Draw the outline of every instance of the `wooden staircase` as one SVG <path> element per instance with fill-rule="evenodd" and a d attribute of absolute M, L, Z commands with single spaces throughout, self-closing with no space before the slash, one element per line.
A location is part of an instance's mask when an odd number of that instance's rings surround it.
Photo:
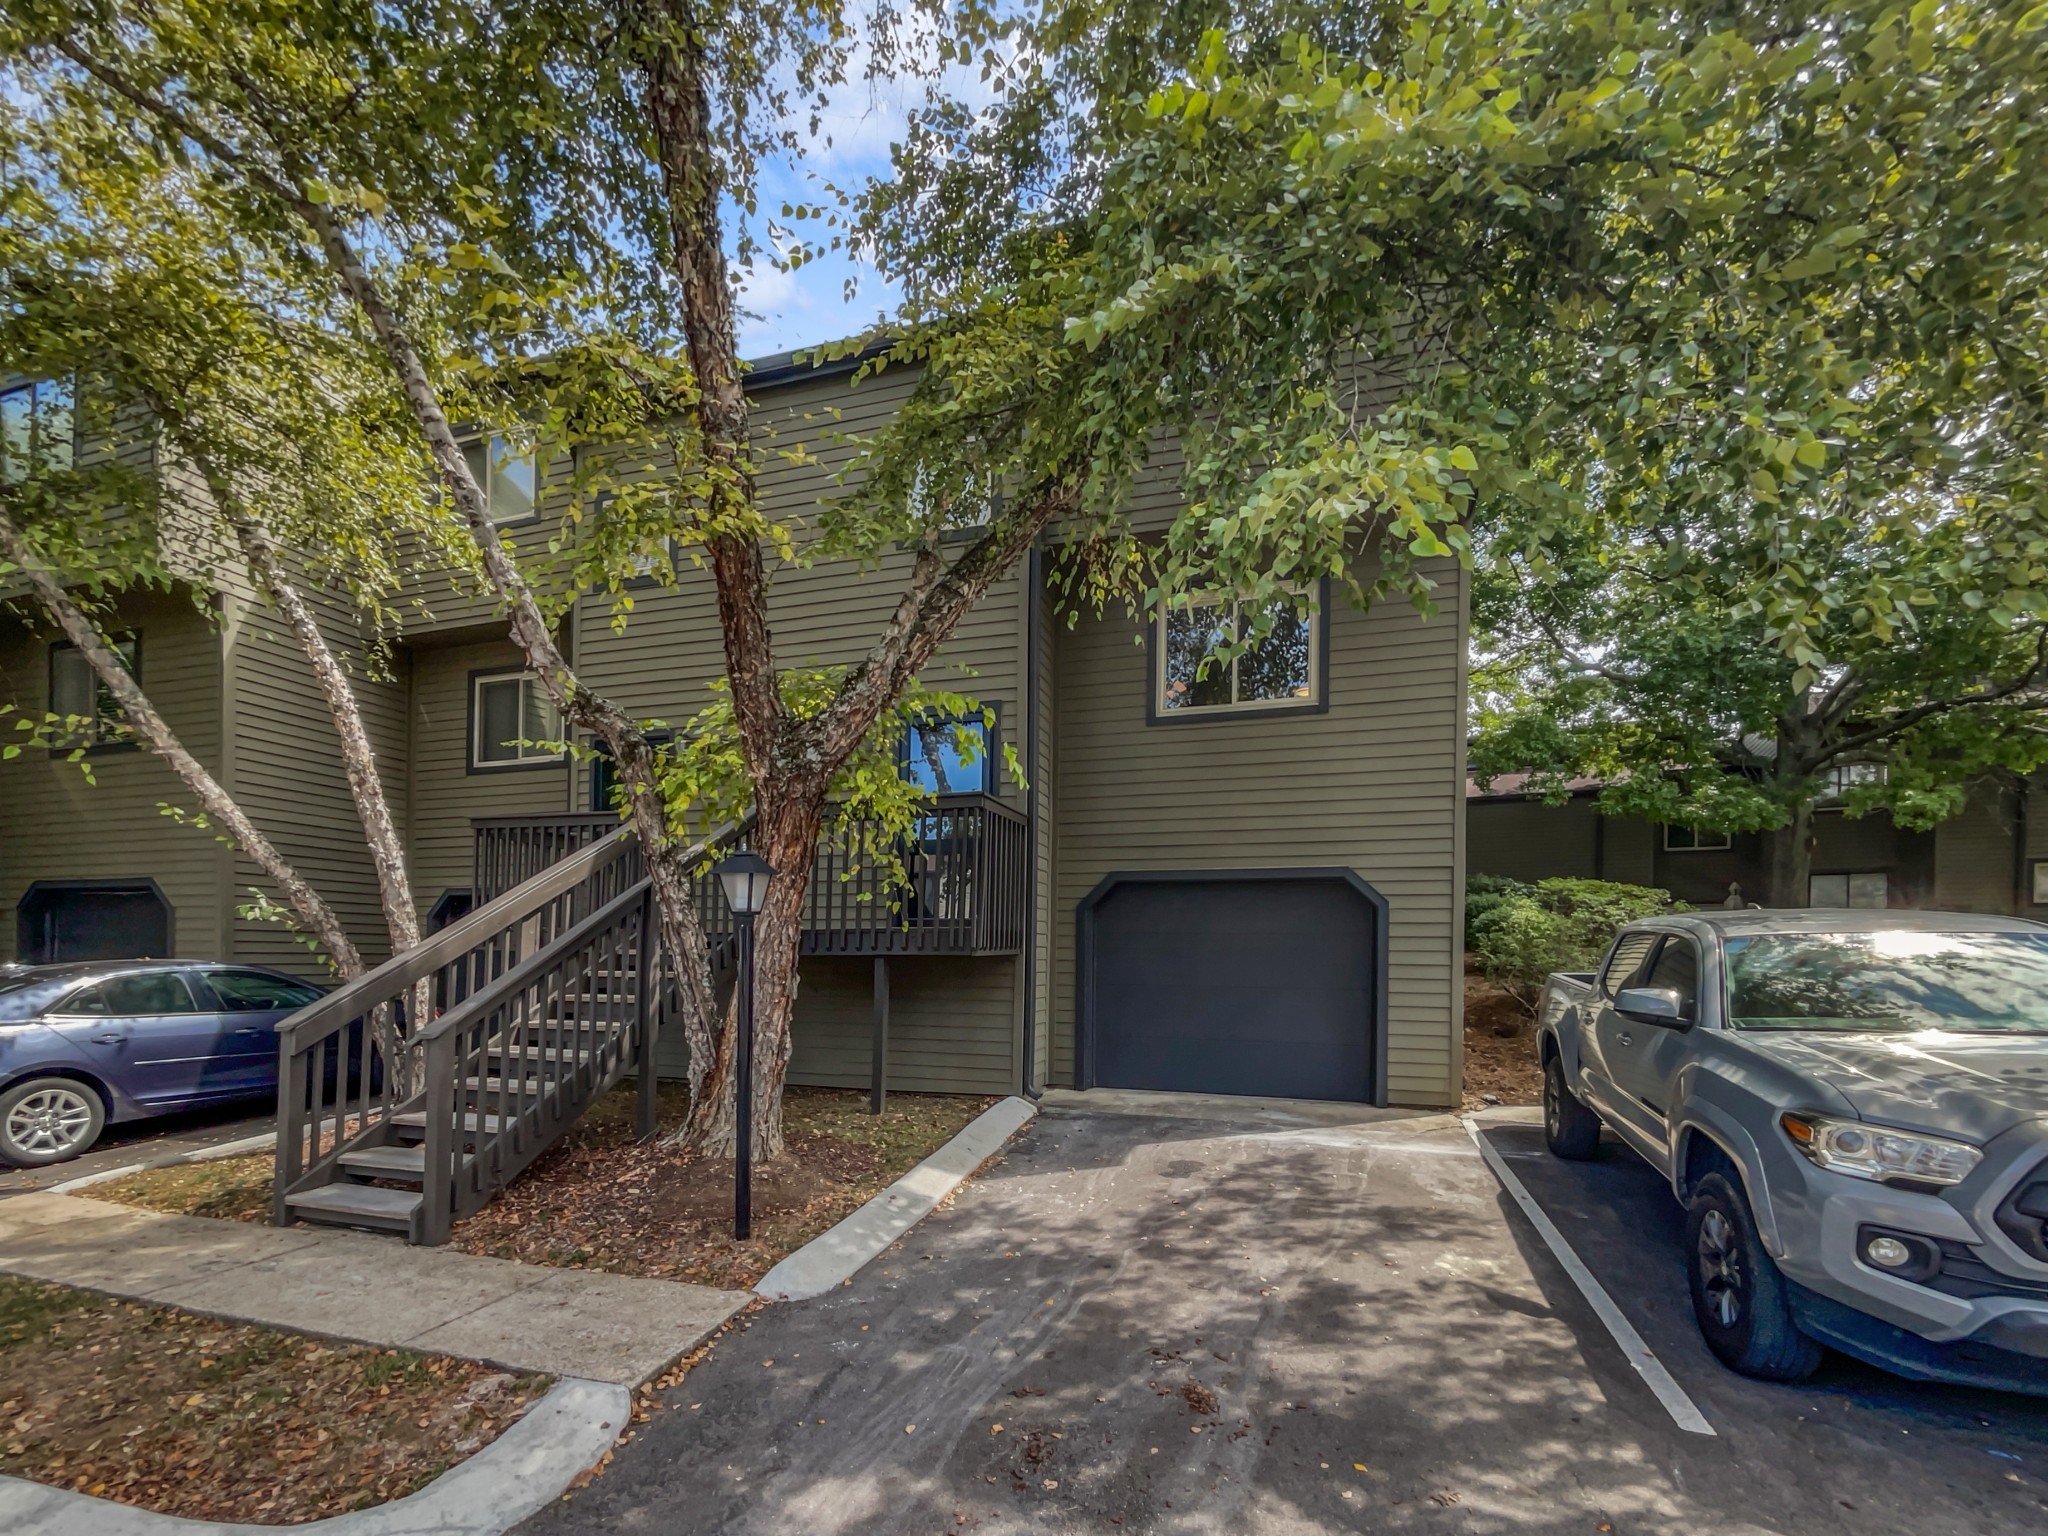
<path fill-rule="evenodd" d="M 413 1243 L 444 1243 L 455 1220 L 481 1208 L 630 1072 L 638 1074 L 640 1134 L 654 1132 L 655 1061 L 662 1016 L 673 1011 L 648 881 L 637 841 L 624 829 L 565 857 L 408 951 L 281 1023 L 280 1137 L 272 1219 L 281 1225 L 300 1220 L 397 1233 Z M 712 943 L 715 981 L 728 996 L 733 970 L 731 939 L 719 934 Z M 731 829 L 692 850 L 692 861 L 703 868 L 743 829 Z"/>

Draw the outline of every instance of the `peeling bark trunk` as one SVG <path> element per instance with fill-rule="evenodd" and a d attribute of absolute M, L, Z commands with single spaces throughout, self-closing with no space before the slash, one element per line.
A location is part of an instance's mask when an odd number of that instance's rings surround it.
<path fill-rule="evenodd" d="M 312 886 L 305 882 L 163 720 L 96 628 L 31 551 L 8 509 L 0 504 L 0 552 L 22 572 L 44 608 L 75 645 L 122 708 L 130 727 L 187 785 L 204 811 L 264 870 L 317 941 L 327 950 L 339 974 L 346 980 L 362 974 L 364 963 L 336 914 Z"/>

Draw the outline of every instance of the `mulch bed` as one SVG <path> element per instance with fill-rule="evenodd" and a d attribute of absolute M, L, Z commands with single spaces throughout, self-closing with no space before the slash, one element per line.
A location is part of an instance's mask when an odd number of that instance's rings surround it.
<path fill-rule="evenodd" d="M 1465 977 L 1465 1055 L 1463 1103 L 1466 1110 L 1488 1107 L 1490 1102 L 1512 1105 L 1540 1104 L 1543 1080 L 1536 1059 L 1532 1021 L 1511 997 L 1468 968 Z"/>
<path fill-rule="evenodd" d="M 370 1347 L 336 1345 L 273 1329 L 232 1324 L 65 1288 L 0 1277 L 0 1472 L 164 1513 L 198 1519 L 287 1525 L 363 1508 L 408 1495 L 492 1440 L 547 1389 L 548 1377 L 508 1375 L 462 1361 Z"/>
<path fill-rule="evenodd" d="M 882 1117 L 869 1116 L 864 1093 L 790 1087 L 785 1102 L 786 1155 L 753 1170 L 753 1238 L 740 1244 L 732 1239 L 732 1163 L 633 1141 L 634 1099 L 630 1083 L 596 1104 L 568 1134 L 495 1201 L 454 1228 L 451 1247 L 479 1255 L 742 1289 L 751 1287 L 773 1264 L 874 1197 L 996 1101 L 982 1096 L 892 1094 Z M 269 1213 L 271 1158 L 267 1156 L 153 1170 L 92 1188 L 91 1197 L 176 1213 L 262 1221 Z M 685 1109 L 681 1085 L 663 1085 L 662 1124 L 676 1124 Z"/>

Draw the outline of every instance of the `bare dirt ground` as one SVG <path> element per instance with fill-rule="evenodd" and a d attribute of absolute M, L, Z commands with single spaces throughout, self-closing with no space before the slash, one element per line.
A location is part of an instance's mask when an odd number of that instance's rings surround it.
<path fill-rule="evenodd" d="M 1507 994 L 1470 969 L 1469 962 L 1465 977 L 1465 1061 L 1463 1103 L 1470 1110 L 1495 1103 L 1517 1105 L 1541 1102 L 1541 1073 L 1536 1063 L 1532 1022 Z"/>
<path fill-rule="evenodd" d="M 327 1343 L 283 1331 L 238 1325 L 13 1278 L 0 1278 L 0 1472 L 191 1519 L 289 1525 L 405 1497 L 498 1436 L 547 1388 L 548 1377 L 511 1375 L 444 1357 Z"/>
<path fill-rule="evenodd" d="M 866 1094 L 845 1090 L 790 1088 L 785 1102 L 787 1154 L 753 1171 L 753 1238 L 744 1244 L 732 1240 L 732 1170 L 730 1160 L 708 1159 L 632 1139 L 634 1092 L 628 1084 L 607 1097 L 496 1201 L 455 1227 L 451 1246 L 473 1254 L 733 1288 L 748 1288 L 778 1260 L 837 1223 L 938 1148 L 995 1100 L 983 1096 L 892 1094 L 883 1116 L 868 1115 Z M 93 1187 L 93 1197 L 172 1213 L 254 1221 L 268 1219 L 273 1162 L 267 1155 L 153 1170 Z M 663 1123 L 679 1120 L 683 1107 L 681 1086 L 663 1090 Z"/>

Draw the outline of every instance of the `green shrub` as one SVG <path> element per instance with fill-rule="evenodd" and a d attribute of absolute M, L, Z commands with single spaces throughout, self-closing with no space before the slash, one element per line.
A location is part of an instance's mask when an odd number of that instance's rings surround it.
<path fill-rule="evenodd" d="M 1467 877 L 1465 889 L 1465 948 L 1469 951 L 1477 950 L 1479 938 L 1496 913 L 1512 900 L 1532 896 L 1534 888 L 1526 883 L 1502 876 L 1473 873 Z"/>
<path fill-rule="evenodd" d="M 1545 879 L 1522 895 L 1509 895 L 1490 908 L 1471 945 L 1481 971 L 1533 1016 L 1547 975 L 1554 971 L 1590 970 L 1596 965 L 1621 924 L 1644 917 L 1687 909 L 1663 890 L 1612 882 L 1570 878 Z"/>

